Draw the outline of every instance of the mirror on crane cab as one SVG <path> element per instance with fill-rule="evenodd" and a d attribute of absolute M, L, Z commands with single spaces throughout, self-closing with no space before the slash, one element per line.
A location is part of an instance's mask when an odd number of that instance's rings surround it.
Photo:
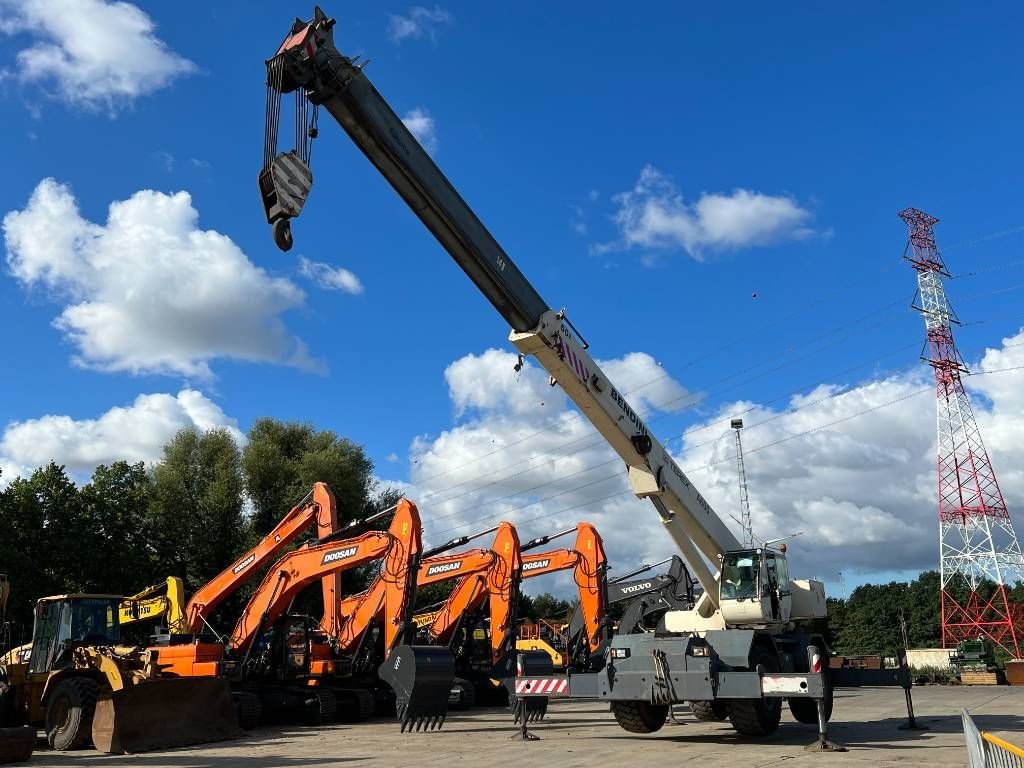
<path fill-rule="evenodd" d="M 786 623 L 790 620 L 792 605 L 788 563 L 784 552 L 767 548 L 756 548 L 729 552 L 724 554 L 719 582 L 720 609 L 727 624 L 731 626 L 760 626 L 766 624 Z"/>

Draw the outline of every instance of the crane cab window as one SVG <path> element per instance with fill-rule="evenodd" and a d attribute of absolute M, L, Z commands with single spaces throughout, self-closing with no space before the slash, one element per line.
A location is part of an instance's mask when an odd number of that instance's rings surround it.
<path fill-rule="evenodd" d="M 757 597 L 758 556 L 753 552 L 740 552 L 738 553 L 728 553 L 723 559 L 723 564 L 720 582 L 722 599 L 744 599 Z"/>

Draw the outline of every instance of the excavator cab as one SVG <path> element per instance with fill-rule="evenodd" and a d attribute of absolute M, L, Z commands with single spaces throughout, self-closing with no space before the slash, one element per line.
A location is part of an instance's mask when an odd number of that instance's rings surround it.
<path fill-rule="evenodd" d="M 766 547 L 728 552 L 723 556 L 721 575 L 719 582 L 721 611 L 726 623 L 732 626 L 775 624 L 784 624 L 790 620 L 792 604 L 788 566 L 785 550 L 770 549 Z"/>

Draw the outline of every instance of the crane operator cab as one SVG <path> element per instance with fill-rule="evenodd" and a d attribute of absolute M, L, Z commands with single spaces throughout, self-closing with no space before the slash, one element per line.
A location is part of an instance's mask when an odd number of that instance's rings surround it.
<path fill-rule="evenodd" d="M 728 626 L 758 625 L 786 623 L 790 621 L 792 609 L 792 595 L 785 549 L 778 550 L 763 548 L 733 551 L 723 555 L 720 579 L 720 610 Z"/>

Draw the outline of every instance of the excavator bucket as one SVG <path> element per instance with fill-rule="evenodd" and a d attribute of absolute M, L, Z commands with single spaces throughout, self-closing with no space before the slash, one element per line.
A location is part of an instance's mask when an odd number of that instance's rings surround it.
<path fill-rule="evenodd" d="M 148 681 L 101 697 L 97 701 L 93 722 L 93 743 L 99 751 L 114 754 L 142 752 L 235 738 L 241 734 L 228 683 L 221 679 L 197 677 Z"/>
<path fill-rule="evenodd" d="M 396 697 L 396 713 L 403 732 L 408 731 L 433 730 L 442 726 L 446 717 L 449 697 L 454 679 L 454 658 L 447 647 L 401 645 L 394 649 L 378 670 L 379 677 L 391 687 Z"/>

